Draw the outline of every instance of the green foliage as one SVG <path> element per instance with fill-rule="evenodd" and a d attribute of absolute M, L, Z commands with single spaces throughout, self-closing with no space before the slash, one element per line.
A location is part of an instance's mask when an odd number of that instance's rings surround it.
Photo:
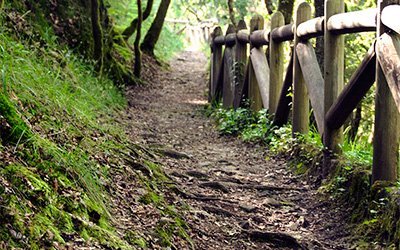
<path fill-rule="evenodd" d="M 188 20 L 194 22 L 199 20 L 216 19 L 220 25 L 225 25 L 230 23 L 228 11 L 227 1 L 205 0 L 191 0 L 187 1 L 183 0 L 174 1 L 173 8 L 175 17 L 183 17 Z M 264 2 L 262 1 L 257 1 L 253 0 L 249 1 L 245 0 L 238 0 L 234 2 L 234 9 L 236 16 L 237 20 L 242 19 L 250 20 L 251 16 L 256 13 L 262 14 L 268 18 Z"/>
<path fill-rule="evenodd" d="M 173 57 L 176 53 L 180 51 L 184 48 L 182 35 L 176 33 L 173 26 L 167 22 L 165 22 L 159 39 L 156 45 L 155 49 L 155 53 L 156 57 L 162 61 L 167 61 Z M 115 28 L 118 33 L 122 33 L 125 28 L 129 26 L 130 22 L 137 17 L 137 9 L 136 0 L 128 0 L 116 1 L 108 0 L 108 8 L 110 16 L 115 20 Z M 154 18 L 161 0 L 155 0 L 153 6 L 151 13 L 148 19 L 143 22 L 142 27 L 142 34 L 146 34 Z M 133 44 L 133 39 L 135 36 L 133 35 L 129 41 L 129 44 Z M 143 9 L 146 5 L 146 1 L 142 3 Z M 142 40 L 144 39 L 145 35 L 142 35 Z"/>
<path fill-rule="evenodd" d="M 249 124 L 249 125 L 245 127 L 241 134 L 241 136 L 244 141 L 253 142 L 258 142 L 269 143 L 272 139 L 274 136 L 274 132 L 275 128 L 273 124 L 272 120 L 267 111 L 266 109 L 260 111 L 255 115 L 255 119 L 256 123 Z"/>
<path fill-rule="evenodd" d="M 363 32 L 365 33 L 359 33 L 349 34 L 345 36 L 345 83 L 347 83 L 352 75 L 359 66 L 369 48 L 372 46 L 375 38 L 375 33 Z M 364 98 L 362 102 L 362 118 L 355 142 L 367 146 L 372 143 L 372 134 L 374 122 L 374 114 L 375 84 Z M 346 11 L 356 11 L 376 7 L 376 1 L 370 0 L 363 1 L 346 1 Z M 345 129 L 345 134 L 350 131 L 350 126 Z"/>
<path fill-rule="evenodd" d="M 254 114 L 250 110 L 243 108 L 236 109 L 236 110 L 232 109 L 226 110 L 222 108 L 218 108 L 213 115 L 217 119 L 218 129 L 222 134 L 231 135 L 238 135 L 247 127 L 252 124 L 258 123 Z"/>

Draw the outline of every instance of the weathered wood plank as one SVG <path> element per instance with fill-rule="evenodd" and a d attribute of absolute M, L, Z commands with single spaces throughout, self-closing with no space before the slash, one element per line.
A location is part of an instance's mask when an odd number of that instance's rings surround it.
<path fill-rule="evenodd" d="M 296 137 L 296 133 L 307 134 L 309 130 L 309 101 L 307 91 L 304 80 L 301 68 L 300 69 L 299 59 L 296 52 L 294 52 L 293 75 L 293 101 L 292 124 L 292 136 Z M 296 12 L 295 23 L 295 29 L 298 25 L 307 20 L 311 19 L 311 7 L 307 2 L 302 2 L 298 7 Z M 300 38 L 296 35 L 297 31 L 295 30 L 294 43 L 294 51 L 296 51 L 296 45 L 300 42 Z"/>
<path fill-rule="evenodd" d="M 372 31 L 376 31 L 376 24 L 377 8 L 372 8 L 370 9 L 338 14 L 334 15 L 329 18 L 327 23 L 327 27 L 329 31 L 335 34 L 342 34 L 362 32 Z"/>
<path fill-rule="evenodd" d="M 375 51 L 375 42 L 369 50 L 363 60 L 361 64 L 353 74 L 349 82 L 334 103 L 325 116 L 326 122 L 327 127 L 332 130 L 338 129 L 342 126 L 359 103 L 374 83 L 375 81 L 376 54 Z"/>
<path fill-rule="evenodd" d="M 239 39 L 237 36 L 237 40 L 234 50 L 235 48 L 235 65 L 234 69 L 235 69 L 234 95 L 233 106 L 234 108 L 238 108 L 240 106 L 240 102 L 243 96 L 244 84 L 245 75 L 247 58 L 247 47 L 248 47 L 247 43 L 243 43 L 238 41 Z M 245 22 L 242 20 L 240 20 L 237 26 L 238 32 L 237 32 L 239 35 L 240 31 L 247 31 L 247 27 Z"/>
<path fill-rule="evenodd" d="M 343 89 L 344 85 L 344 36 L 333 32 L 329 28 L 329 23 L 326 22 L 324 36 L 324 77 L 325 82 L 324 85 L 324 98 L 323 117 L 327 113 Z M 340 145 L 343 141 L 343 129 L 331 130 L 325 127 L 324 131 L 323 140 L 324 145 L 327 150 L 324 151 L 324 164 L 323 171 L 325 177 L 330 173 L 331 161 L 335 154 L 339 154 L 341 150 Z M 342 15 L 344 11 L 344 0 L 326 0 L 325 5 L 325 17 L 328 22 L 336 15 Z M 344 22 L 344 26 L 348 23 Z"/>
<path fill-rule="evenodd" d="M 222 90 L 223 96 L 223 107 L 227 109 L 233 107 L 234 91 L 234 71 L 233 67 L 234 63 L 234 53 L 233 48 L 229 47 L 225 48 L 224 64 L 224 68 L 223 87 L 223 92 Z"/>
<path fill-rule="evenodd" d="M 251 51 L 250 55 L 253 68 L 257 81 L 262 100 L 263 106 L 264 108 L 268 109 L 269 107 L 269 82 L 270 72 L 266 56 L 262 48 L 253 48 Z"/>
<path fill-rule="evenodd" d="M 381 19 L 382 23 L 387 27 L 399 34 L 400 34 L 400 25 L 399 21 L 400 5 L 390 5 L 386 7 L 385 7 L 382 12 Z"/>
<path fill-rule="evenodd" d="M 223 107 L 228 109 L 233 107 L 234 91 L 234 59 L 235 57 L 233 48 L 231 47 L 225 46 L 224 65 L 223 89 L 222 93 L 223 95 Z M 233 25 L 229 25 L 226 32 L 226 37 L 231 34 L 235 35 L 235 29 Z"/>
<path fill-rule="evenodd" d="M 239 30 L 237 34 L 237 39 L 239 43 L 249 43 L 250 41 L 249 34 L 248 30 Z"/>
<path fill-rule="evenodd" d="M 225 38 L 225 45 L 228 47 L 233 47 L 236 43 L 236 33 L 229 33 L 231 34 L 227 34 Z"/>
<path fill-rule="evenodd" d="M 300 24 L 297 29 L 297 36 L 301 38 L 302 40 L 306 40 L 315 37 L 320 36 L 324 34 L 324 17 L 318 17 L 309 20 Z"/>
<path fill-rule="evenodd" d="M 225 58 L 225 50 L 224 53 L 221 59 L 221 64 L 219 68 L 219 70 L 217 74 L 215 89 L 214 101 L 215 101 L 219 102 L 222 98 L 223 94 L 223 90 L 224 74 L 225 62 L 224 64 Z"/>
<path fill-rule="evenodd" d="M 373 144 L 374 148 L 372 174 L 372 183 L 378 180 L 397 182 L 398 178 L 399 148 L 399 132 L 400 118 L 399 113 L 384 74 L 379 64 L 379 60 L 377 57 L 376 74 L 376 85 L 377 83 L 375 102 L 375 118 L 374 139 Z M 378 3 L 377 40 L 378 41 L 381 35 L 388 31 L 381 21 L 381 11 L 387 6 L 394 4 L 399 4 L 400 0 L 379 0 Z"/>
<path fill-rule="evenodd" d="M 400 38 L 396 35 L 383 34 L 377 41 L 377 57 L 382 70 L 384 74 L 389 87 L 397 107 L 400 113 Z"/>
<path fill-rule="evenodd" d="M 273 124 L 279 127 L 280 127 L 287 123 L 288 121 L 290 110 L 290 103 L 292 102 L 292 98 L 289 94 L 289 91 L 293 84 L 293 55 L 292 55 L 288 66 L 282 88 L 280 94 L 280 96 L 276 112 L 275 114 Z"/>
<path fill-rule="evenodd" d="M 309 95 L 308 95 L 311 102 L 312 107 L 314 111 L 314 115 L 316 119 L 318 130 L 322 136 L 324 129 L 324 107 L 323 103 L 324 97 L 324 80 L 321 73 L 316 56 L 314 49 L 310 43 L 306 42 L 297 44 L 296 51 L 300 65 L 307 88 Z"/>
<path fill-rule="evenodd" d="M 249 97 L 248 90 L 249 92 L 249 80 L 250 70 L 249 68 L 251 64 L 249 59 L 247 64 L 246 64 L 244 76 L 242 91 L 241 94 L 239 91 L 235 92 L 234 107 L 242 107 L 244 106 L 244 102 L 243 101 L 248 99 Z"/>
<path fill-rule="evenodd" d="M 294 26 L 293 24 L 289 24 L 278 28 L 273 29 L 271 32 L 271 38 L 276 42 L 280 42 L 289 41 L 294 39 Z"/>
<path fill-rule="evenodd" d="M 220 46 L 225 45 L 225 37 L 226 36 L 222 35 L 222 31 L 220 36 L 219 34 L 219 36 L 215 37 L 213 41 L 214 45 Z"/>
<path fill-rule="evenodd" d="M 250 34 L 250 42 L 253 47 L 259 47 L 264 45 L 268 45 L 269 41 L 269 32 L 265 30 L 256 30 Z"/>
<path fill-rule="evenodd" d="M 251 110 L 256 111 L 258 111 L 262 109 L 263 105 L 261 96 L 256 77 L 252 64 L 251 60 L 249 60 L 250 65 L 249 68 L 249 84 L 248 93 L 250 105 Z M 262 30 L 264 27 L 264 20 L 263 16 L 259 15 L 254 15 L 256 16 L 253 16 L 250 22 L 250 33 L 252 33 L 257 30 Z M 253 48 L 253 44 L 250 44 L 250 47 Z"/>
<path fill-rule="evenodd" d="M 221 45 L 218 45 L 214 42 L 216 38 L 217 37 L 222 35 L 222 30 L 220 27 L 216 27 L 213 32 L 212 35 L 212 39 L 211 48 L 212 52 L 211 59 L 211 72 L 210 79 L 209 98 L 209 102 L 214 102 L 217 98 L 217 88 L 219 77 L 220 70 L 223 64 L 223 50 Z"/>
<path fill-rule="evenodd" d="M 282 43 L 276 42 L 272 40 L 269 45 L 269 54 L 270 72 L 269 95 L 269 110 L 270 114 L 276 113 L 277 108 L 281 89 L 282 89 L 283 80 L 284 62 L 284 44 Z M 271 29 L 273 29 L 284 25 L 285 23 L 284 17 L 281 12 L 277 11 L 272 15 L 271 20 Z"/>

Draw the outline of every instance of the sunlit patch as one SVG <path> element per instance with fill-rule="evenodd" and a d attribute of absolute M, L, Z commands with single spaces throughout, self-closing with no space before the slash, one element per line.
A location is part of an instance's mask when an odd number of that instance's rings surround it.
<path fill-rule="evenodd" d="M 207 100 L 197 99 L 189 99 L 191 100 L 186 100 L 185 103 L 196 105 L 205 105 L 207 104 Z"/>

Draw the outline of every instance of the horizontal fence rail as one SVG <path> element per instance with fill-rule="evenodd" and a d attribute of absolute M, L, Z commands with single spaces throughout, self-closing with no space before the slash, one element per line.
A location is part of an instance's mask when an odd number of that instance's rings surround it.
<path fill-rule="evenodd" d="M 278 11 L 271 16 L 271 30 L 264 29 L 264 18 L 259 15 L 253 17 L 248 30 L 245 21 L 240 21 L 236 30 L 233 26 L 229 26 L 224 36 L 220 27 L 216 27 L 211 37 L 211 68 L 209 92 L 209 102 L 218 102 L 222 100 L 224 108 L 237 108 L 244 105 L 244 100 L 249 100 L 251 109 L 257 111 L 263 108 L 268 110 L 273 117 L 275 126 L 282 126 L 291 120 L 294 138 L 299 133 L 308 133 L 310 109 L 315 119 L 316 126 L 323 139 L 324 147 L 324 173 L 328 175 L 331 160 L 340 150 L 339 146 L 342 142 L 342 126 L 375 82 L 377 86 L 374 137 L 374 158 L 372 181 L 381 180 L 396 181 L 397 177 L 399 138 L 398 126 L 400 122 L 400 24 L 398 17 L 400 10 L 400 0 L 380 0 L 377 8 L 345 13 L 343 0 L 326 0 L 324 17 L 311 18 L 311 6 L 304 2 L 296 8 L 295 23 L 285 25 L 283 15 Z M 344 85 L 344 35 L 358 32 L 376 32 L 377 38 L 350 79 L 348 84 Z M 324 36 L 324 71 L 321 72 L 313 46 L 309 39 Z M 283 44 L 288 41 L 292 43 L 289 65 L 284 69 L 284 53 Z"/>

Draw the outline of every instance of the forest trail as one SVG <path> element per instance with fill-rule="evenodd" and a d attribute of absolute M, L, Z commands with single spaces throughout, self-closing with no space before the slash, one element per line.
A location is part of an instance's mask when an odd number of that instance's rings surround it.
<path fill-rule="evenodd" d="M 213 122 L 202 113 L 206 100 L 206 58 L 200 53 L 186 51 L 177 56 L 171 63 L 170 70 L 154 74 L 150 88 L 134 88 L 127 93 L 130 106 L 128 113 L 131 124 L 131 137 L 136 143 L 155 148 L 162 148 L 166 156 L 159 159 L 168 174 L 177 186 L 178 194 L 174 195 L 175 203 L 184 203 L 188 205 L 184 213 L 184 217 L 189 227 L 188 231 L 196 249 L 350 249 L 347 227 L 342 217 L 343 209 L 318 200 L 317 192 L 300 177 L 293 174 L 284 161 L 268 158 L 265 147 L 247 144 L 236 138 L 220 136 L 216 130 Z M 142 227 L 152 222 L 151 212 L 142 212 L 149 217 L 142 220 Z"/>

